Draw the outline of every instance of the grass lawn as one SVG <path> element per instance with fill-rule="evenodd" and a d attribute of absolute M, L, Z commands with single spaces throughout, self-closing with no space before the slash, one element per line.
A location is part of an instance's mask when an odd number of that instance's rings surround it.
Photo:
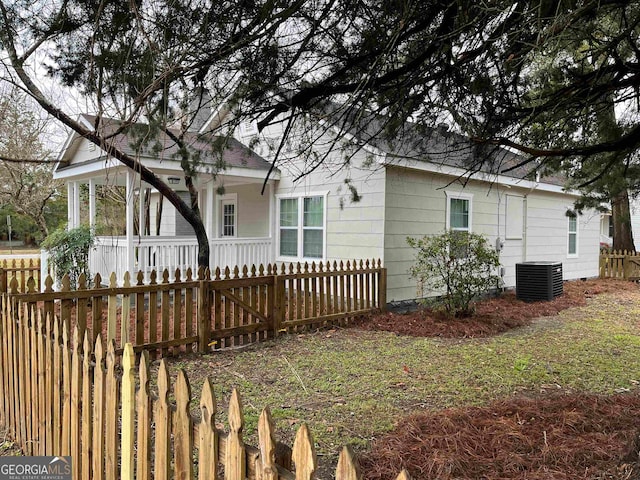
<path fill-rule="evenodd" d="M 640 289 L 635 288 L 593 296 L 585 306 L 564 310 L 556 316 L 542 318 L 529 325 L 496 336 L 470 339 L 425 338 L 347 328 L 285 336 L 244 350 L 226 351 L 169 359 L 168 364 L 173 377 L 179 367 L 187 371 L 194 397 L 198 397 L 204 377 L 213 379 L 219 406 L 218 420 L 224 423 L 224 410 L 233 387 L 238 388 L 243 400 L 248 443 L 254 444 L 258 417 L 263 407 L 269 406 L 275 419 L 279 439 L 290 445 L 298 425 L 305 421 L 315 438 L 318 455 L 332 464 L 341 445 L 350 444 L 363 453 L 370 447 L 371 441 L 392 430 L 399 421 L 410 414 L 439 411 L 449 407 L 481 406 L 520 394 L 536 397 L 560 393 L 592 393 L 610 395 L 622 392 L 637 393 L 640 379 Z"/>

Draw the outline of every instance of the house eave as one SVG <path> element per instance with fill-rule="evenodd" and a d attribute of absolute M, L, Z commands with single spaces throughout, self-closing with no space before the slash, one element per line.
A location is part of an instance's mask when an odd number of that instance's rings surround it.
<path fill-rule="evenodd" d="M 126 170 L 126 167 L 114 158 L 104 155 L 97 158 L 78 163 L 60 167 L 53 174 L 55 179 L 68 180 L 78 180 L 90 178 L 98 174 L 103 175 L 106 170 Z M 182 176 L 183 172 L 178 161 L 170 160 L 160 160 L 149 158 L 145 158 L 140 160 L 146 167 L 158 174 L 178 174 Z M 230 176 L 254 179 L 263 179 L 269 171 L 261 169 L 254 169 L 245 167 L 233 166 L 216 173 L 221 176 Z M 208 174 L 212 173 L 212 169 L 203 164 L 197 168 L 198 173 Z M 280 172 L 277 170 L 273 170 L 269 176 L 270 180 L 280 180 Z"/>
<path fill-rule="evenodd" d="M 535 189 L 535 190 L 562 194 L 579 197 L 580 193 L 575 190 L 566 190 L 563 186 L 543 182 L 511 177 L 494 173 L 480 172 L 475 172 L 471 173 L 466 169 L 457 167 L 433 163 L 426 161 L 390 156 L 392 155 L 387 155 L 382 159 L 380 163 L 386 166 L 394 166 L 449 176 L 459 178 L 463 178 L 529 190 Z"/>

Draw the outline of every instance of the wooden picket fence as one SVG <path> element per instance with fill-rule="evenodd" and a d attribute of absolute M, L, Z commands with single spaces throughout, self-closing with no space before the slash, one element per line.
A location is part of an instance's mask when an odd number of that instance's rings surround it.
<path fill-rule="evenodd" d="M 599 274 L 600 278 L 608 278 L 625 279 L 635 281 L 640 280 L 640 252 L 630 251 L 625 250 L 623 251 L 613 251 L 600 254 L 599 269 Z"/>
<path fill-rule="evenodd" d="M 115 276 L 111 275 L 108 286 L 102 285 L 102 278 L 97 274 L 90 285 L 82 275 L 76 289 L 72 289 L 68 278 L 64 277 L 59 291 L 54 291 L 52 278 L 46 277 L 43 292 L 37 292 L 32 278 L 27 283 L 27 292 L 22 294 L 14 278 L 9 285 L 9 301 L 26 303 L 46 314 L 58 316 L 70 332 L 77 325 L 82 338 L 88 330 L 90 343 L 94 344 L 100 333 L 106 343 L 114 339 L 118 353 L 129 341 L 137 352 L 145 350 L 159 356 L 194 350 L 204 352 L 214 348 L 240 346 L 276 336 L 282 332 L 295 332 L 302 328 L 314 328 L 345 323 L 352 319 L 376 310 L 384 310 L 386 305 L 386 271 L 379 260 L 345 262 L 275 265 L 217 270 L 212 274 L 201 269 L 195 279 L 190 269 L 183 277 L 179 271 L 173 272 L 173 282 L 168 271 L 162 272 L 161 279 L 152 271 L 149 283 L 144 284 L 144 275 L 139 271 L 134 283 L 127 272 L 120 287 Z"/>
<path fill-rule="evenodd" d="M 9 284 L 15 280 L 16 289 L 20 292 L 27 292 L 27 281 L 32 278 L 34 282 L 33 287 L 36 291 L 40 291 L 41 287 L 41 258 L 34 258 L 6 259 L 0 259 L 0 293 L 4 293 L 8 292 Z"/>
<path fill-rule="evenodd" d="M 205 381 L 199 401 L 199 416 L 190 410 L 191 394 L 188 378 L 181 370 L 173 387 L 164 360 L 160 362 L 155 393 L 150 388 L 149 356 L 146 351 L 136 357 L 131 343 L 125 345 L 121 359 L 116 355 L 115 342 L 111 339 L 104 354 L 100 333 L 93 345 L 86 330 L 83 340 L 76 325 L 70 340 L 66 323 L 28 311 L 28 304 L 18 304 L 12 313 L 10 302 L 5 302 L 0 325 L 0 425 L 5 426 L 26 455 L 52 455 L 71 456 L 73 480 L 211 479 L 217 479 L 222 472 L 225 480 L 265 479 L 308 480 L 314 478 L 317 464 L 313 440 L 305 424 L 299 428 L 292 448 L 276 443 L 273 422 L 268 407 L 264 408 L 258 421 L 258 448 L 244 444 L 242 433 L 244 421 L 240 396 L 234 390 L 229 403 L 227 432 L 216 427 L 216 402 L 210 380 Z M 335 476 L 335 480 L 357 480 L 361 477 L 351 450 L 345 447 L 341 452 Z M 403 470 L 396 479 L 408 480 L 408 474 Z"/>

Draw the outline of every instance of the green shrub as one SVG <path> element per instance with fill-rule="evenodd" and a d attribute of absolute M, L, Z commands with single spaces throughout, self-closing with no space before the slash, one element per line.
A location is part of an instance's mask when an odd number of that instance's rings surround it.
<path fill-rule="evenodd" d="M 489 244 L 486 238 L 478 234 L 459 231 L 449 231 L 436 236 L 426 236 L 421 239 L 407 238 L 408 244 L 417 250 L 415 263 L 410 269 L 411 277 L 416 279 L 423 290 L 423 294 L 441 295 L 436 304 L 449 316 L 464 316 L 473 312 L 472 302 L 480 295 L 499 286 L 500 278 L 496 270 L 500 266 L 498 253 Z"/>
<path fill-rule="evenodd" d="M 49 260 L 54 267 L 57 280 L 60 281 L 66 272 L 69 276 L 70 282 L 72 287 L 77 286 L 77 282 L 80 275 L 84 273 L 88 280 L 90 278 L 89 265 L 89 251 L 93 247 L 95 238 L 94 234 L 89 226 L 82 226 L 69 230 L 62 228 L 55 231 L 48 236 L 42 244 L 42 246 L 49 254 Z"/>

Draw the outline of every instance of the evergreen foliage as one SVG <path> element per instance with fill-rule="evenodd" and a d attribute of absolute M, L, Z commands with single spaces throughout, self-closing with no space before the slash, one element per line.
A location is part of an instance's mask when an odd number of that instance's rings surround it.
<path fill-rule="evenodd" d="M 499 286 L 500 278 L 497 274 L 497 269 L 500 265 L 498 253 L 489 244 L 486 238 L 481 235 L 470 232 L 450 230 L 437 236 L 426 236 L 420 239 L 407 238 L 408 244 L 417 251 L 415 263 L 409 270 L 411 277 L 417 279 L 423 294 L 440 295 L 436 303 L 448 316 L 465 316 L 473 312 L 472 302 L 481 295 Z"/>
<path fill-rule="evenodd" d="M 49 260 L 54 267 L 56 278 L 59 282 L 65 274 L 69 275 L 71 286 L 75 288 L 81 274 L 85 275 L 87 279 L 90 279 L 89 262 L 89 254 L 90 250 L 94 245 L 95 237 L 90 227 L 86 225 L 83 225 L 73 229 L 60 228 L 51 233 L 43 242 L 42 247 L 49 253 Z"/>
<path fill-rule="evenodd" d="M 200 246 L 199 263 L 208 266 L 208 243 L 197 200 L 194 178 L 204 163 L 214 175 L 224 170 L 222 158 L 226 138 L 243 122 L 256 121 L 261 136 L 275 123 L 281 124 L 285 139 L 262 138 L 271 146 L 276 168 L 291 159 L 307 161 L 298 171 L 301 177 L 328 161 L 330 148 L 339 148 L 339 141 L 320 154 L 312 148 L 321 134 L 355 135 L 356 142 L 384 145 L 392 142 L 421 147 L 406 152 L 423 160 L 429 158 L 429 136 L 442 121 L 469 138 L 477 147 L 467 167 L 471 172 L 488 167 L 503 174 L 520 166 L 487 164 L 492 148 L 507 146 L 524 153 L 521 173 L 566 171 L 586 187 L 609 171 L 635 182 L 634 156 L 640 145 L 640 92 L 639 57 L 640 9 L 637 2 L 590 0 L 499 0 L 491 3 L 466 0 L 385 1 L 357 0 L 257 0 L 236 2 L 195 0 L 89 2 L 85 0 L 55 0 L 48 2 L 0 1 L 0 41 L 10 73 L 3 80 L 19 83 L 46 111 L 138 173 L 174 205 L 195 230 Z M 24 67 L 40 62 L 57 82 L 81 90 L 100 116 L 120 119 L 120 132 L 143 122 L 135 147 L 161 153 L 166 146 L 158 140 L 166 134 L 177 147 L 175 158 L 181 163 L 192 201 L 186 203 L 166 184 L 100 132 L 100 117 L 93 131 L 73 120 L 64 103 L 39 89 L 34 71 Z M 610 108 L 625 115 L 615 136 L 602 135 L 593 119 Z M 231 114 L 205 128 L 202 120 L 213 112 Z M 623 169 L 608 168 L 612 157 L 623 159 Z M 203 142 L 211 147 L 209 153 L 192 147 Z M 339 167 L 348 165 L 352 151 L 347 151 Z M 546 60 L 550 67 L 540 70 L 531 67 Z M 309 120 L 321 130 L 307 128 Z"/>

